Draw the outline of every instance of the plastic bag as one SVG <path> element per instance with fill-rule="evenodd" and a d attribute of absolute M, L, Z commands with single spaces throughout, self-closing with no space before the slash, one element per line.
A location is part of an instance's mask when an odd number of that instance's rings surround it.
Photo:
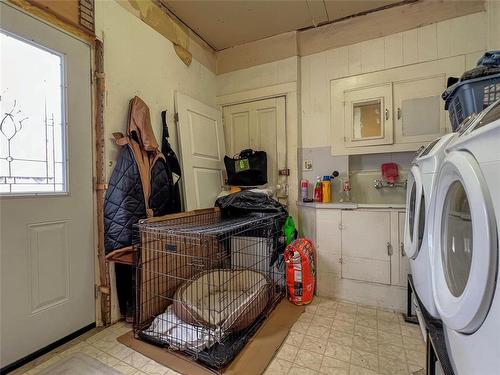
<path fill-rule="evenodd" d="M 288 216 L 285 222 L 283 231 L 284 231 L 285 238 L 286 242 L 286 245 L 289 245 L 293 240 L 297 239 L 297 234 L 298 234 L 295 226 L 294 221 L 292 216 Z"/>
<path fill-rule="evenodd" d="M 296 305 L 303 305 L 308 304 L 312 301 L 314 294 L 316 285 L 315 254 L 315 250 L 314 246 L 310 240 L 303 238 L 299 238 L 288 245 L 285 251 L 286 274 L 287 294 L 289 301 Z"/>
<path fill-rule="evenodd" d="M 223 196 L 217 199 L 215 203 L 215 206 L 221 209 L 223 216 L 236 216 L 253 212 L 266 212 L 287 213 L 287 211 L 283 205 L 271 197 L 264 193 L 255 192 L 250 190 L 243 190 L 243 191 Z"/>

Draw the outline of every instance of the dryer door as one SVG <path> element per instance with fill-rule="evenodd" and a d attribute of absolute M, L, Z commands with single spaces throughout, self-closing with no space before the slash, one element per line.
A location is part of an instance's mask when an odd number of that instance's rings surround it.
<path fill-rule="evenodd" d="M 425 201 L 420 168 L 414 164 L 408 176 L 407 187 L 406 215 L 405 224 L 404 246 L 406 255 L 413 260 L 417 257 L 423 237 L 425 221 Z"/>
<path fill-rule="evenodd" d="M 464 333 L 473 333 L 481 326 L 488 312 L 493 296 L 496 279 L 498 250 L 496 246 L 496 227 L 491 198 L 484 178 L 477 162 L 472 155 L 464 151 L 453 151 L 445 159 L 438 177 L 435 193 L 432 244 L 431 249 L 433 276 L 433 291 L 437 308 L 444 324 L 451 329 Z"/>

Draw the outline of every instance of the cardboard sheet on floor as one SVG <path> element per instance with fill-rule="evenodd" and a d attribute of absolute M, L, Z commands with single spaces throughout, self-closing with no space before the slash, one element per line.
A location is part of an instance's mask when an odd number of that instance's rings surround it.
<path fill-rule="evenodd" d="M 118 341 L 136 351 L 151 359 L 182 374 L 197 375 L 210 375 L 222 373 L 225 375 L 234 375 L 238 374 L 255 375 L 262 374 L 286 338 L 290 329 L 304 311 L 305 306 L 296 306 L 284 299 L 274 310 L 229 366 L 219 372 L 215 370 L 209 369 L 196 362 L 190 357 L 179 352 L 171 351 L 153 345 L 134 338 L 132 331 L 119 337 Z"/>

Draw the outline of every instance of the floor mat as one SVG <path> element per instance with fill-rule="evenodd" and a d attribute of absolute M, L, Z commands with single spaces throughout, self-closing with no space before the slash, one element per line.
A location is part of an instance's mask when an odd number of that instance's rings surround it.
<path fill-rule="evenodd" d="M 39 373 L 39 375 L 112 375 L 123 375 L 122 373 L 83 353 L 76 353 L 67 358 L 63 359 Z"/>
<path fill-rule="evenodd" d="M 123 344 L 153 360 L 182 374 L 197 375 L 210 375 L 214 374 L 235 375 L 243 374 L 248 375 L 258 375 L 262 374 L 286 338 L 291 328 L 305 310 L 305 306 L 296 306 L 284 299 L 277 306 L 250 340 L 227 368 L 218 371 L 207 368 L 181 352 L 168 350 L 134 338 L 132 331 L 119 337 L 118 341 Z"/>

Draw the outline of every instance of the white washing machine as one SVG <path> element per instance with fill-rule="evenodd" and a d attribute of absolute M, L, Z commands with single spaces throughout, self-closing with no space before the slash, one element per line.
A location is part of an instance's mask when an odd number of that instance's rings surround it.
<path fill-rule="evenodd" d="M 498 342 L 500 335 L 500 287 L 498 283 L 499 259 L 500 187 L 500 106 L 498 102 L 486 110 L 448 147 L 436 182 L 435 195 L 431 205 L 431 230 L 429 235 L 431 257 L 433 294 L 438 312 L 445 328 L 449 355 L 457 375 L 500 375 L 500 346 Z"/>
<path fill-rule="evenodd" d="M 404 246 L 405 253 L 409 259 L 415 290 L 423 305 L 431 316 L 438 317 L 438 313 L 436 309 L 432 292 L 431 273 L 427 234 L 428 230 L 427 218 L 436 178 L 436 174 L 445 156 L 445 148 L 457 136 L 456 132 L 442 136 L 430 143 L 414 160 L 407 181 L 407 195 Z"/>

